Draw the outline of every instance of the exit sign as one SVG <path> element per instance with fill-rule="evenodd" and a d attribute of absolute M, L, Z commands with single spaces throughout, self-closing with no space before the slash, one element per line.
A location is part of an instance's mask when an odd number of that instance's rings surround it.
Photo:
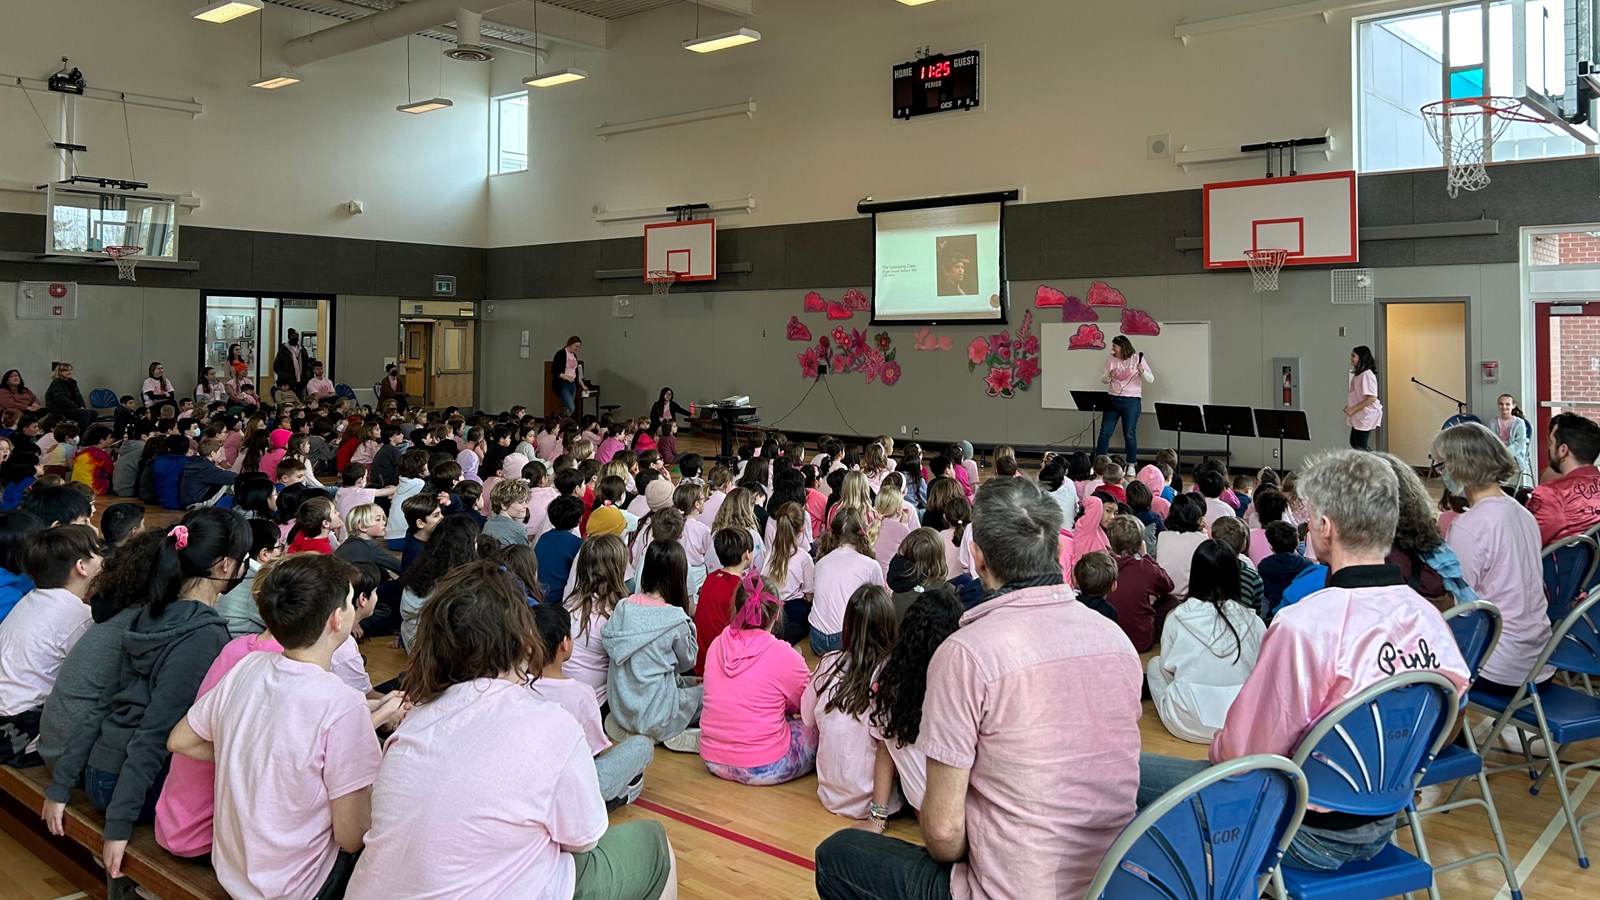
<path fill-rule="evenodd" d="M 451 297 L 455 295 L 456 289 L 456 277 L 449 275 L 435 275 L 433 278 L 433 295 L 441 297 Z"/>

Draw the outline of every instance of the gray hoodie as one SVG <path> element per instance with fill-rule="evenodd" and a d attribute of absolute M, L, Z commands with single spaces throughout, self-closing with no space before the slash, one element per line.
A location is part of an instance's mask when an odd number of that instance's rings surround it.
<path fill-rule="evenodd" d="M 682 609 L 667 605 L 643 605 L 630 599 L 622 602 L 602 629 L 602 641 L 610 662 L 607 674 L 608 703 L 619 725 L 628 732 L 646 735 L 660 742 L 688 729 L 701 711 L 704 690 L 678 673 L 689 671 L 697 659 L 697 645 L 693 623 Z"/>
<path fill-rule="evenodd" d="M 158 782 L 171 755 L 165 745 L 172 729 L 194 703 L 201 681 L 230 637 L 225 621 L 209 606 L 194 600 L 178 600 L 168 605 L 158 617 L 147 608 L 139 609 L 123 637 L 119 668 L 95 712 L 104 715 L 98 728 L 81 728 L 63 758 L 83 752 L 81 745 L 88 744 L 87 765 L 102 772 L 120 774 L 112 801 L 106 812 L 104 834 L 106 840 L 128 840 L 152 787 Z M 65 767 L 59 764 L 46 796 L 64 801 L 77 784 Z"/>
<path fill-rule="evenodd" d="M 68 654 L 43 709 L 40 725 L 38 752 L 52 772 L 59 766 L 64 767 L 63 778 L 70 777 L 74 784 L 80 780 L 85 761 L 82 753 L 71 759 L 66 758 L 67 750 L 77 735 L 88 729 L 97 735 L 103 712 L 96 717 L 95 711 L 108 684 L 115 680 L 120 667 L 123 637 L 139 610 L 135 607 L 122 610 L 106 621 L 92 625 Z"/>

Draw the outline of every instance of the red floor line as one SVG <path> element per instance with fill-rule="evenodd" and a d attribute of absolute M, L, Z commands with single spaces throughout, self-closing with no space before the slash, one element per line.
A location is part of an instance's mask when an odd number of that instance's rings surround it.
<path fill-rule="evenodd" d="M 747 836 L 740 834 L 671 808 L 641 798 L 635 801 L 634 805 L 640 808 L 675 820 L 814 872 L 815 868 L 814 861 Z"/>

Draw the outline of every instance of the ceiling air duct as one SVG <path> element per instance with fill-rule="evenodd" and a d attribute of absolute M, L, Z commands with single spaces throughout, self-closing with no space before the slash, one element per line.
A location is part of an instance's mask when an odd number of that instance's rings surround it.
<path fill-rule="evenodd" d="M 445 56 L 454 60 L 472 62 L 486 62 L 492 60 L 494 56 L 493 52 L 481 43 L 482 14 L 466 9 L 458 9 L 456 14 L 457 44 L 443 51 Z"/>

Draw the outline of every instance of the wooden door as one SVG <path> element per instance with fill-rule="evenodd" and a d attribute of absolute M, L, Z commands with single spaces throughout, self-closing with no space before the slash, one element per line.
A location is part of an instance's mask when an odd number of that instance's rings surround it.
<path fill-rule="evenodd" d="M 404 335 L 402 363 L 404 386 L 411 404 L 430 408 L 435 405 L 432 400 L 432 384 L 430 360 L 433 348 L 432 322 L 407 322 L 404 327 Z"/>
<path fill-rule="evenodd" d="M 475 348 L 475 321 L 467 319 L 438 321 L 434 325 L 432 398 L 431 406 L 442 407 L 454 406 L 468 408 L 474 406 Z"/>

